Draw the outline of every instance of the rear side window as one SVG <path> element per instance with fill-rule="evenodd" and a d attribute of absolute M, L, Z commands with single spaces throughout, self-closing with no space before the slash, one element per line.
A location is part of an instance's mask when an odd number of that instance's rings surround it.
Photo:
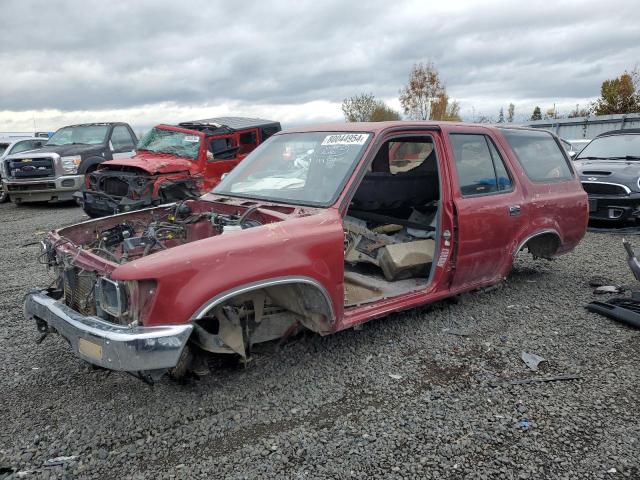
<path fill-rule="evenodd" d="M 511 180 L 503 161 L 491 140 L 484 135 L 472 134 L 450 134 L 450 140 L 453 148 L 460 189 L 463 196 L 481 195 L 511 190 L 512 186 Z"/>
<path fill-rule="evenodd" d="M 515 153 L 528 178 L 535 182 L 552 182 L 566 180 L 572 178 L 572 174 L 561 148 L 549 132 L 525 130 L 504 129 L 502 131 L 505 138 Z"/>

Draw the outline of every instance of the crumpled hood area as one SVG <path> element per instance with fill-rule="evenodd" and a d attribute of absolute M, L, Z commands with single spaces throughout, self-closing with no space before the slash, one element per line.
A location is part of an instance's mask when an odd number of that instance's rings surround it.
<path fill-rule="evenodd" d="M 124 167 L 137 168 L 145 171 L 151 174 L 161 174 L 188 171 L 196 166 L 196 161 L 165 154 L 158 154 L 147 152 L 140 152 L 130 158 L 107 161 L 102 164 L 102 168 L 108 168 L 112 166 L 119 167 Z"/>

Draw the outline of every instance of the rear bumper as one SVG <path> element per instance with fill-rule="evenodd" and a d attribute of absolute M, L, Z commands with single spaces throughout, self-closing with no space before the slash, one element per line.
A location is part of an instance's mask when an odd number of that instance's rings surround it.
<path fill-rule="evenodd" d="M 134 372 L 166 369 L 175 367 L 194 327 L 190 324 L 149 327 L 131 327 L 110 323 L 94 316 L 84 316 L 48 295 L 47 291 L 34 291 L 25 296 L 24 309 L 25 318 L 36 321 L 38 328 L 41 332 L 56 332 L 67 340 L 76 356 L 92 364 L 113 370 Z"/>
<path fill-rule="evenodd" d="M 67 201 L 73 199 L 73 193 L 82 187 L 84 180 L 84 175 L 67 175 L 54 178 L 42 178 L 30 180 L 11 180 L 3 179 L 4 190 L 8 193 L 12 201 L 16 203 L 50 201 Z"/>
<path fill-rule="evenodd" d="M 634 220 L 640 217 L 640 194 L 636 193 L 632 193 L 624 196 L 598 195 L 591 194 L 588 196 L 589 202 L 589 218 L 593 220 L 623 221 Z"/>

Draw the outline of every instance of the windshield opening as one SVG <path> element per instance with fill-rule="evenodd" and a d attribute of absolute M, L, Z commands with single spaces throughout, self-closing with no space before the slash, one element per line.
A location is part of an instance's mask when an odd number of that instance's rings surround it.
<path fill-rule="evenodd" d="M 575 159 L 599 158 L 606 159 L 616 158 L 623 159 L 627 157 L 640 157 L 640 135 L 636 134 L 623 134 L 619 135 L 612 135 L 596 138 L 583 149 Z"/>
<path fill-rule="evenodd" d="M 276 135 L 270 138 L 245 158 L 213 191 L 214 193 L 287 203 L 321 206 L 327 206 L 335 202 L 358 162 L 371 136 L 369 133 L 309 132 Z"/>
<path fill-rule="evenodd" d="M 164 153 L 194 160 L 197 159 L 200 146 L 200 139 L 199 135 L 155 128 L 147 132 L 139 142 L 137 148 L 139 150 L 144 150 L 156 153 Z"/>
<path fill-rule="evenodd" d="M 106 125 L 87 125 L 83 126 L 76 126 L 64 127 L 55 132 L 53 136 L 48 141 L 45 145 L 54 146 L 81 144 L 95 145 L 104 143 L 109 127 Z"/>

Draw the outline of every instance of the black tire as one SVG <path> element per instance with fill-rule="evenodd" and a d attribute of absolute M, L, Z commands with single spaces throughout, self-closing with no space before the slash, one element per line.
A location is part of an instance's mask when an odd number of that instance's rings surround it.
<path fill-rule="evenodd" d="M 9 196 L 7 192 L 5 192 L 4 187 L 0 178 L 0 204 L 9 201 Z"/>
<path fill-rule="evenodd" d="M 191 365 L 193 357 L 190 346 L 186 344 L 175 367 L 169 369 L 168 373 L 171 378 L 175 380 L 183 380 L 189 372 Z"/>

